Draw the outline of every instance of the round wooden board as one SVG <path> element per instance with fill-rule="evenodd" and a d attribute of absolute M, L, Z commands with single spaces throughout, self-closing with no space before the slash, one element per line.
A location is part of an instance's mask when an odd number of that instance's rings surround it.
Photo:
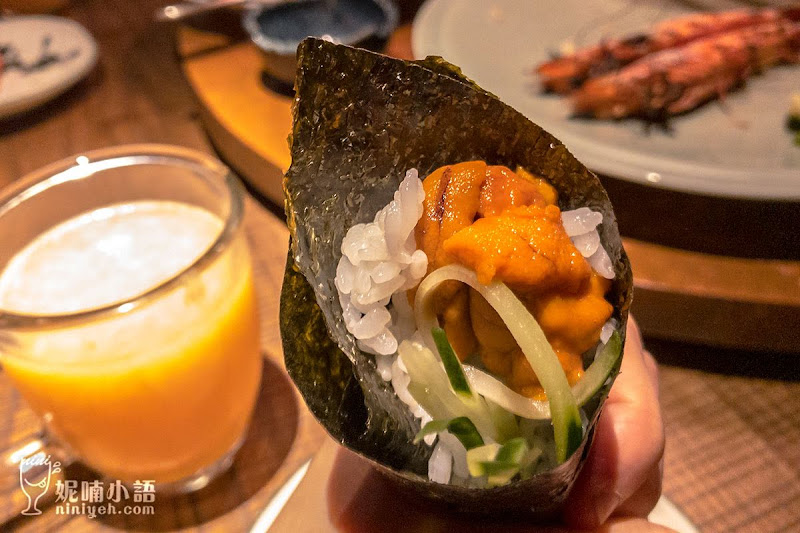
<path fill-rule="evenodd" d="M 635 277 L 635 294 L 633 311 L 646 335 L 723 347 L 794 353 L 800 353 L 800 262 L 738 258 L 692 252 L 626 238 L 625 248 L 630 257 Z M 185 74 L 199 101 L 204 124 L 212 141 L 224 159 L 262 195 L 279 206 L 283 206 L 282 177 L 291 162 L 287 139 L 291 125 L 291 98 L 271 92 L 261 82 L 263 58 L 255 46 L 239 36 L 185 27 L 178 30 L 178 48 Z M 399 57 L 410 57 L 410 27 L 399 28 L 388 44 L 388 52 Z"/>

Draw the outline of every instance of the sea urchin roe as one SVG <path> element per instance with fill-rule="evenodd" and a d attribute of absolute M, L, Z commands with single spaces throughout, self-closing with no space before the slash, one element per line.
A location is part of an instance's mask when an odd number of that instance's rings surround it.
<path fill-rule="evenodd" d="M 547 204 L 546 196 L 555 200 L 555 190 L 543 180 L 528 173 L 523 179 L 505 166 L 491 166 L 482 161 L 469 161 L 439 168 L 427 176 L 423 183 L 425 194 L 422 217 L 417 225 L 415 234 L 418 247 L 424 251 L 428 258 L 428 273 L 439 267 L 452 263 L 454 259 L 443 249 L 442 244 L 453 235 L 469 226 L 478 218 L 499 214 L 511 207 L 530 205 L 543 205 Z M 456 282 L 444 284 L 437 292 L 436 312 L 455 351 L 462 360 L 477 349 L 477 341 L 471 329 L 462 325 L 469 323 L 469 312 L 467 288 Z"/>
<path fill-rule="evenodd" d="M 490 166 L 482 161 L 469 161 L 439 168 L 427 176 L 423 183 L 425 194 L 423 215 L 416 228 L 416 238 L 418 246 L 429 257 L 429 272 L 453 261 L 441 248 L 442 243 L 457 232 L 470 225 L 478 218 L 499 214 L 511 207 L 555 203 L 555 190 L 542 179 L 525 172 L 525 177 L 521 177 L 504 166 Z"/>
<path fill-rule="evenodd" d="M 549 203 L 555 204 L 555 192 L 552 186 L 528 173 L 529 179 L 522 179 L 505 166 L 486 166 L 486 178 L 481 187 L 479 208 L 477 213 L 479 217 L 487 217 L 499 215 L 511 207 L 535 205 L 543 207 Z M 545 194 L 553 200 L 548 202 Z"/>
<path fill-rule="evenodd" d="M 558 291 L 527 296 L 524 301 L 542 328 L 560 360 L 570 384 L 575 384 L 584 373 L 581 354 L 598 343 L 603 325 L 614 310 L 604 297 L 610 286 L 610 282 L 593 272 L 586 283 L 576 294 L 569 294 Z M 470 291 L 470 322 L 478 343 L 478 352 L 484 365 L 492 374 L 505 379 L 511 388 L 523 395 L 537 399 L 543 399 L 543 391 L 535 375 L 513 337 L 493 308 L 476 291 Z"/>
<path fill-rule="evenodd" d="M 603 326 L 609 319 L 614 309 L 604 296 L 611 286 L 610 281 L 593 272 L 587 283 L 576 293 L 553 292 L 529 299 L 526 304 L 545 332 L 551 344 L 556 350 L 568 351 L 579 356 L 597 344 Z"/>
<path fill-rule="evenodd" d="M 481 284 L 488 284 L 495 278 L 504 282 L 513 289 L 524 292 L 541 292 L 552 289 L 562 289 L 570 293 L 575 293 L 589 277 L 591 268 L 573 244 L 563 227 L 559 207 L 552 205 L 542 207 L 530 205 L 507 209 L 499 214 L 479 219 L 445 241 L 442 247 L 449 257 L 475 271 Z"/>
<path fill-rule="evenodd" d="M 610 287 L 610 281 L 593 272 L 579 292 L 573 294 L 556 291 L 527 298 L 526 304 L 542 328 L 561 363 L 570 385 L 574 385 L 583 374 L 582 354 L 597 344 L 603 327 L 613 312 L 613 308 L 604 296 Z M 523 357 L 513 360 L 516 364 L 506 377 L 513 389 L 528 397 L 543 399 L 543 392 L 535 375 Z M 473 317 L 473 323 L 480 317 Z M 481 350 L 482 354 L 488 350 Z"/>
<path fill-rule="evenodd" d="M 509 285 L 537 319 L 560 361 L 572 385 L 583 373 L 581 354 L 597 343 L 603 325 L 614 310 L 604 297 L 611 283 L 593 272 L 564 229 L 555 191 L 547 182 L 518 167 L 516 173 L 503 166 L 489 166 L 479 160 L 441 167 L 424 179 L 425 198 L 422 217 L 416 228 L 417 244 L 429 257 L 428 272 L 455 261 L 473 270 L 484 285 L 496 279 Z M 456 353 L 462 361 L 477 353 L 487 370 L 504 379 L 511 388 L 529 397 L 542 398 L 543 391 L 527 360 L 501 319 L 479 294 L 463 285 L 453 281 L 437 290 L 435 311 Z"/>

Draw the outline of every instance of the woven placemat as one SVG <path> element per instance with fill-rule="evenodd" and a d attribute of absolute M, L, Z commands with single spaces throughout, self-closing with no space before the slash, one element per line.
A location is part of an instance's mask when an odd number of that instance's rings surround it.
<path fill-rule="evenodd" d="M 665 460 L 664 491 L 692 520 L 702 532 L 779 532 L 800 530 L 800 383 L 758 378 L 730 376 L 674 367 L 661 367 L 661 398 L 667 437 Z M 795 361 L 787 360 L 787 365 L 796 365 Z"/>

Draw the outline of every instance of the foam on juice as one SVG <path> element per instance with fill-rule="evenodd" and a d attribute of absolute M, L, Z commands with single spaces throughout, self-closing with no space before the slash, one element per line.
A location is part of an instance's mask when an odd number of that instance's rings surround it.
<path fill-rule="evenodd" d="M 0 277 L 0 308 L 19 313 L 32 314 L 61 314 L 96 308 L 132 298 L 147 291 L 186 268 L 208 249 L 220 233 L 223 225 L 222 220 L 208 211 L 198 207 L 170 201 L 138 201 L 101 208 L 65 221 L 40 235 L 12 258 Z"/>

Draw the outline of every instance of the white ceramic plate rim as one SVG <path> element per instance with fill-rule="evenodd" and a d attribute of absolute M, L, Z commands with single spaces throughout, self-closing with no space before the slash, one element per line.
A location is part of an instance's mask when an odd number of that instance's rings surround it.
<path fill-rule="evenodd" d="M 658 501 L 655 507 L 648 516 L 649 521 L 672 529 L 679 533 L 698 533 L 698 529 L 680 509 L 671 501 L 666 496 L 662 495 Z"/>
<path fill-rule="evenodd" d="M 645 185 L 702 195 L 765 200 L 800 200 L 800 169 L 786 168 L 735 168 L 703 163 L 683 161 L 677 158 L 663 157 L 593 142 L 591 138 L 562 131 L 558 124 L 538 117 L 534 121 L 547 131 L 554 132 L 570 151 L 590 168 L 599 173 Z M 428 55 L 445 55 L 451 43 L 445 42 L 441 29 L 451 11 L 466 4 L 449 0 L 428 0 L 417 13 L 412 28 L 412 50 L 415 58 L 423 58 Z M 492 5 L 503 6 L 503 0 L 492 0 Z M 458 65 L 468 72 L 466 65 Z"/>
<path fill-rule="evenodd" d="M 80 50 L 82 57 L 73 64 L 55 65 L 51 68 L 63 68 L 63 74 L 50 83 L 46 83 L 14 98 L 4 98 L 1 90 L 3 81 L 0 73 L 0 119 L 19 114 L 32 109 L 49 101 L 63 93 L 85 77 L 96 65 L 98 58 L 98 48 L 93 38 L 85 28 L 77 22 L 67 18 L 45 15 L 21 15 L 0 19 L 0 40 L 2 40 L 3 27 L 8 26 L 35 23 L 43 25 L 40 33 L 31 36 L 37 40 L 51 28 L 57 28 L 69 32 L 75 39 L 74 46 Z"/>

